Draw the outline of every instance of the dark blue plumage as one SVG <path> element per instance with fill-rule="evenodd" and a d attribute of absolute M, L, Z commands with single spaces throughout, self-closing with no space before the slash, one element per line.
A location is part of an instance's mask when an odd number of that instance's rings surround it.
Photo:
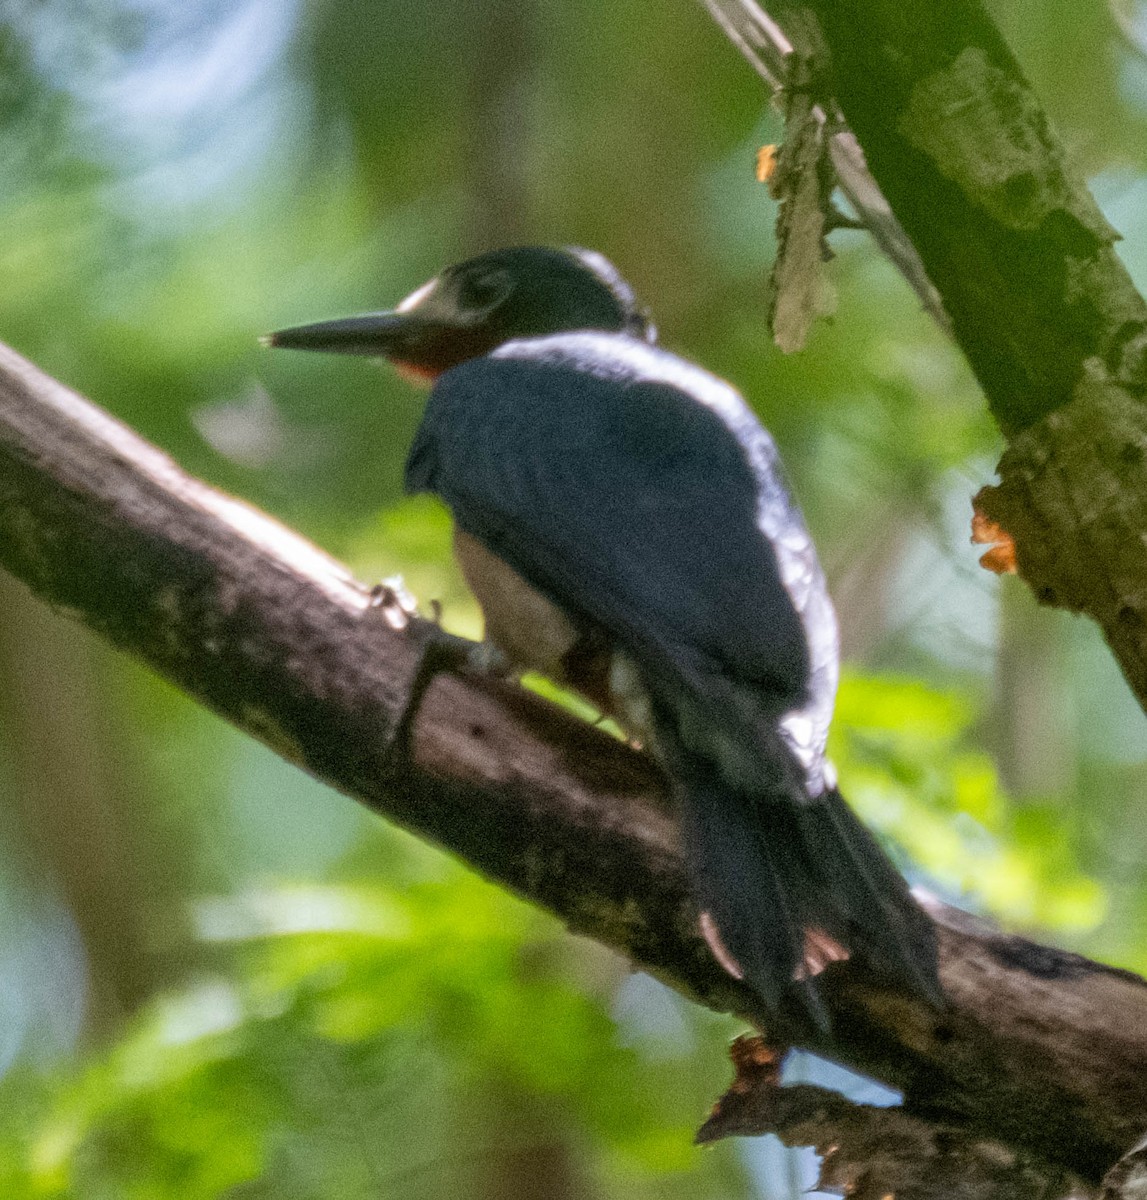
<path fill-rule="evenodd" d="M 772 544 L 760 534 L 757 512 L 763 489 L 740 445 L 717 413 L 651 373 L 651 366 L 701 373 L 672 356 L 619 334 L 568 334 L 507 344 L 491 355 L 470 360 L 437 378 L 405 472 L 408 491 L 434 491 L 446 501 L 460 527 L 483 542 L 554 602 L 607 628 L 651 669 L 684 676 L 736 675 L 752 686 L 762 710 L 777 713 L 806 699 L 810 670 L 808 646 L 801 620 L 782 584 Z M 794 512 L 778 477 L 763 481 L 785 515 Z"/>
<path fill-rule="evenodd" d="M 439 494 L 455 517 L 459 558 L 486 614 L 488 634 L 520 667 L 540 669 L 582 691 L 652 747 L 674 781 L 705 934 L 722 963 L 774 1006 L 793 993 L 820 1024 L 828 1023 L 814 977 L 832 960 L 857 954 L 906 988 L 940 1003 L 934 931 L 894 867 L 840 797 L 824 751 L 837 680 L 836 622 L 812 543 L 785 483 L 773 442 L 733 387 L 658 347 L 626 284 L 599 255 L 528 249 L 496 252 L 450 269 L 394 312 L 283 332 L 274 344 L 382 353 L 437 377 L 405 470 L 407 489 Z M 555 255 L 577 278 L 576 288 L 555 278 Z"/>

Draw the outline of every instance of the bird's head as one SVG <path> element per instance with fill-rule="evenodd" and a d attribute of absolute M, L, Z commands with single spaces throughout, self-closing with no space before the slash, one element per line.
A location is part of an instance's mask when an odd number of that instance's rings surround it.
<path fill-rule="evenodd" d="M 656 332 L 628 285 L 603 255 L 577 248 L 513 247 L 487 253 L 446 268 L 409 295 L 392 310 L 289 328 L 268 335 L 264 340 L 270 346 L 385 357 L 412 374 L 430 378 L 463 361 L 483 354 L 510 340 L 577 330 L 621 332 L 652 342 Z"/>

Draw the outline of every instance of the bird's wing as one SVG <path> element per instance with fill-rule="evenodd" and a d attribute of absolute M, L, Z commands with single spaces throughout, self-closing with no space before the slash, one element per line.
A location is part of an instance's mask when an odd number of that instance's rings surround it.
<path fill-rule="evenodd" d="M 718 677 L 751 685 L 765 706 L 779 712 L 806 701 L 810 674 L 808 639 L 793 595 L 783 581 L 777 550 L 764 530 L 803 533 L 803 525 L 775 468 L 775 453 L 762 457 L 726 413 L 698 400 L 687 373 L 703 374 L 667 354 L 619 337 L 576 335 L 516 344 L 549 350 L 474 359 L 439 377 L 407 466 L 408 489 L 435 491 L 447 502 L 457 522 L 562 609 L 603 626 L 641 665 L 667 679 Z M 750 424 L 752 436 L 772 444 L 732 389 L 705 375 Z M 824 590 L 812 558 L 812 588 Z"/>

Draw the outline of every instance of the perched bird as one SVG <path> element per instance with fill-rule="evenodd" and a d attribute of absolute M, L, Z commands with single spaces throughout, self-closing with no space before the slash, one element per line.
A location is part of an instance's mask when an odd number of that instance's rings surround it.
<path fill-rule="evenodd" d="M 389 311 L 287 329 L 267 336 L 273 346 L 379 356 L 434 385 L 404 470 L 407 492 L 435 492 L 454 515 L 456 558 L 484 613 L 487 638 L 520 670 L 535 670 L 579 692 L 651 749 L 673 780 L 703 934 L 722 965 L 774 1007 L 791 994 L 823 1028 L 828 1021 L 815 978 L 829 962 L 856 955 L 904 988 L 939 1004 L 934 929 L 877 843 L 844 803 L 824 751 L 838 676 L 837 624 L 812 542 L 784 479 L 774 444 L 736 389 L 656 344 L 656 330 L 617 271 L 600 254 L 580 249 L 518 247 L 491 252 L 447 268 Z"/>

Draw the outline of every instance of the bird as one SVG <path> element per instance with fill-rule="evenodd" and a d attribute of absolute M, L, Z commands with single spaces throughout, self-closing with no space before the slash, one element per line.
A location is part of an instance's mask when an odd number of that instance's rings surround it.
<path fill-rule="evenodd" d="M 453 551 L 484 616 L 486 641 L 518 672 L 535 671 L 580 694 L 654 754 L 672 784 L 701 933 L 722 968 L 777 1013 L 783 1004 L 828 1030 L 822 975 L 834 961 L 858 957 L 895 987 L 942 1008 L 934 927 L 879 844 L 844 801 L 825 749 L 838 680 L 838 625 L 813 542 L 785 477 L 774 441 L 734 386 L 659 345 L 655 325 L 615 266 L 594 250 L 515 245 L 449 265 L 390 310 L 296 326 L 265 336 L 270 346 L 381 357 L 431 391 L 405 464 L 405 490 L 438 495 L 453 516 Z"/>

